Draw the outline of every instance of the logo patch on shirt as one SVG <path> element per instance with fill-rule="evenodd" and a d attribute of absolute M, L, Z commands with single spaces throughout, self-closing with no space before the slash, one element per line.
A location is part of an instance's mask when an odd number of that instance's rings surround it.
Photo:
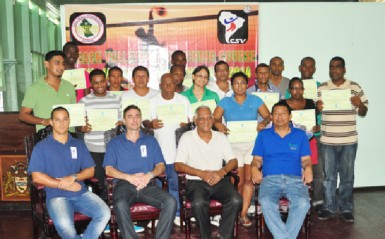
<path fill-rule="evenodd" d="M 287 144 L 289 145 L 290 150 L 297 150 L 298 146 L 298 145 L 291 143 Z"/>
<path fill-rule="evenodd" d="M 147 150 L 146 145 L 141 145 L 140 147 L 141 153 L 141 157 L 147 157 Z"/>
<path fill-rule="evenodd" d="M 75 147 L 70 147 L 72 159 L 77 159 L 77 148 Z"/>

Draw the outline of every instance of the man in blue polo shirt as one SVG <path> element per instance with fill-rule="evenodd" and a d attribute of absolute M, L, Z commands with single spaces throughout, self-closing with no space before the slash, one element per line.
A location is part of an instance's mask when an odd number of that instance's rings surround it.
<path fill-rule="evenodd" d="M 255 145 L 252 154 L 254 157 L 251 165 L 252 181 L 255 183 L 260 183 L 259 196 L 259 200 L 266 223 L 274 238 L 297 238 L 297 236 L 310 205 L 308 190 L 306 184 L 311 183 L 313 178 L 312 173 L 312 166 L 310 156 L 310 146 L 305 131 L 295 128 L 290 125 L 291 115 L 291 110 L 284 102 L 278 102 L 273 106 L 272 113 L 273 127 L 260 131 L 257 137 Z M 290 201 L 290 211 L 286 223 L 282 222 L 278 206 L 279 199 L 283 196 Z"/>
<path fill-rule="evenodd" d="M 102 232 L 110 218 L 110 210 L 106 204 L 96 195 L 88 191 L 83 181 L 93 177 L 95 165 L 88 150 L 82 141 L 72 138 L 68 131 L 70 119 L 68 111 L 62 107 L 57 107 L 52 111 L 50 123 L 53 128 L 52 134 L 45 140 L 37 144 L 34 148 L 29 165 L 28 172 L 32 174 L 32 179 L 34 183 L 40 184 L 45 186 L 46 196 L 46 203 L 48 212 L 54 223 L 56 229 L 61 238 L 74 239 L 82 238 L 77 233 L 73 223 L 74 215 L 74 211 L 84 214 L 92 218 L 87 228 L 83 234 L 83 238 L 97 239 Z"/>
<path fill-rule="evenodd" d="M 124 111 L 124 122 L 127 128 L 127 132 L 114 138 L 108 143 L 103 166 L 105 167 L 107 175 L 116 179 L 117 183 L 114 189 L 113 201 L 119 228 L 122 234 L 122 238 L 139 238 L 134 229 L 130 214 L 130 206 L 137 202 L 142 202 L 161 209 L 158 225 L 157 223 L 156 236 L 157 239 L 170 238 L 171 229 L 172 229 L 177 206 L 176 200 L 168 193 L 150 182 L 154 177 L 164 173 L 165 169 L 165 161 L 159 145 L 155 138 L 147 135 L 140 132 L 140 127 L 142 123 L 141 112 L 137 106 L 133 105 L 128 105 Z"/>

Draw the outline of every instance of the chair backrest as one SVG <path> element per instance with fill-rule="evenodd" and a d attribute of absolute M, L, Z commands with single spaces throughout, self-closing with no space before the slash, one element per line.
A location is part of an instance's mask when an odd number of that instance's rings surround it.
<path fill-rule="evenodd" d="M 110 140 L 118 135 L 124 134 L 126 131 L 127 130 L 125 125 L 117 125 L 116 128 L 108 130 L 104 132 L 104 140 L 105 144 L 108 144 Z M 141 132 L 146 133 L 144 134 L 154 136 L 154 131 L 151 129 L 149 129 L 141 127 Z"/>

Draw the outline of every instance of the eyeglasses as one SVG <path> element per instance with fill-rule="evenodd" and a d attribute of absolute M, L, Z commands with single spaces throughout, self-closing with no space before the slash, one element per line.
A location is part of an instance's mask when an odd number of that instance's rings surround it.
<path fill-rule="evenodd" d="M 209 79 L 209 76 L 198 75 L 194 75 L 197 77 L 203 79 Z"/>

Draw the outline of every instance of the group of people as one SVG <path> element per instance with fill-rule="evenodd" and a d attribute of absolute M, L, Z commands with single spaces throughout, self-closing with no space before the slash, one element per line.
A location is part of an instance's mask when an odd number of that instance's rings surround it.
<path fill-rule="evenodd" d="M 318 85 L 318 99 L 304 99 L 304 81 L 313 78 L 316 68 L 314 59 L 310 57 L 303 58 L 299 67 L 301 77 L 289 79 L 282 76 L 284 61 L 279 57 L 272 58 L 269 64 L 259 63 L 255 70 L 256 82 L 249 88 L 249 77 L 240 71 L 230 76 L 229 64 L 222 60 L 214 65 L 215 81 L 210 80 L 210 70 L 205 66 L 197 66 L 192 73 L 193 84 L 189 89 L 182 84 L 185 77 L 186 54 L 178 50 L 172 54 L 170 72 L 162 75 L 159 86 L 160 91 L 148 87 L 150 73 L 145 66 L 136 66 L 132 73 L 133 86 L 128 89 L 122 86 L 123 72 L 119 67 L 110 67 L 107 77 L 104 71 L 97 69 L 85 73 L 89 88 L 75 91 L 74 86 L 61 78 L 65 70 L 74 69 L 79 53 L 77 45 L 71 42 L 65 45 L 63 51 L 52 51 L 46 54 L 45 63 L 47 74 L 27 90 L 20 112 L 20 120 L 36 125 L 38 130 L 51 124 L 53 133 L 47 139 L 36 145 L 31 157 L 28 171 L 32 174 L 33 181 L 46 186 L 48 211 L 60 236 L 64 238 L 78 238 L 73 222 L 73 212 L 77 211 L 92 217 L 91 223 L 83 234 L 83 238 L 97 238 L 103 231 L 110 217 L 109 207 L 103 202 L 107 197 L 105 181 L 106 175 L 116 180 L 113 196 L 113 204 L 122 238 L 138 238 L 137 233 L 140 229 L 131 220 L 129 207 L 134 203 L 143 202 L 161 209 L 155 238 L 169 238 L 174 223 L 180 225 L 180 205 L 178 191 L 178 173 L 186 173 L 187 183 L 186 197 L 191 201 L 193 214 L 200 231 L 201 238 L 232 238 L 235 220 L 239 217 L 240 223 L 245 227 L 251 227 L 249 215 L 255 208 L 251 197 L 259 197 L 267 226 L 276 238 L 296 238 L 310 204 L 307 184 L 312 183 L 313 190 L 312 201 L 320 220 L 326 220 L 338 214 L 347 222 L 354 222 L 352 193 L 354 177 L 354 163 L 357 146 L 356 115 L 365 116 L 368 109 L 368 101 L 360 85 L 343 77 L 346 71 L 344 58 L 338 57 L 332 58 L 329 65 L 330 80 Z M 94 131 L 87 117 L 83 126 L 70 129 L 70 116 L 67 109 L 57 105 L 72 104 L 77 102 L 84 104 L 86 109 L 116 109 L 116 125 L 126 125 L 125 133 L 115 137 L 106 145 L 103 131 Z M 322 91 L 351 89 L 351 110 L 323 110 Z M 230 142 L 227 136 L 232 133 L 228 123 L 241 121 L 257 121 L 256 128 L 249 131 L 258 131 L 257 139 L 245 142 Z M 291 121 L 293 110 L 312 109 L 316 112 L 314 127 L 305 129 Z M 287 221 L 283 222 L 279 214 L 277 203 L 283 195 L 290 201 L 290 212 Z M 219 200 L 224 207 L 221 217 L 210 218 L 208 212 L 210 198 Z M 87 190 L 83 180 L 96 176 L 102 191 L 99 197 Z M 277 93 L 280 100 L 270 109 L 255 92 Z M 240 179 L 237 192 L 225 176 L 235 168 Z M 152 179 L 164 173 L 167 178 L 168 192 L 160 188 Z M 141 108 L 131 103 L 121 111 L 123 99 L 141 100 L 150 106 Z M 193 124 L 195 128 L 183 134 L 177 145 L 175 130 Z M 182 113 L 183 117 L 166 117 L 162 110 L 166 107 Z M 71 129 L 84 133 L 84 142 L 71 136 Z M 210 223 L 219 226 L 218 233 L 212 236 Z M 253 195 L 254 184 L 260 184 L 259 195 Z M 154 130 L 154 137 L 145 133 L 143 127 Z M 337 174 L 340 178 L 339 193 L 336 197 Z M 125 91 L 117 94 L 112 91 Z"/>

